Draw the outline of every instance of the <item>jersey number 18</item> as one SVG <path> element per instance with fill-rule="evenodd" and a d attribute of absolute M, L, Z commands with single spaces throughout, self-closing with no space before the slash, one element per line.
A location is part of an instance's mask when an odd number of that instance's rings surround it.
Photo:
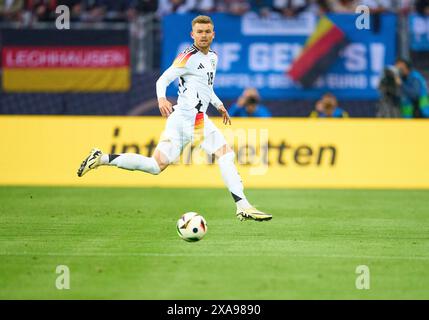
<path fill-rule="evenodd" d="M 214 78 L 213 72 L 207 72 L 208 80 L 208 85 L 213 85 L 213 76 Z"/>

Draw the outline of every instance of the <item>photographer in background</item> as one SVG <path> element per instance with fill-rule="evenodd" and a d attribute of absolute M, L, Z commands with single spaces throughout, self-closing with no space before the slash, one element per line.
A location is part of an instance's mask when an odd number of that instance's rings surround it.
<path fill-rule="evenodd" d="M 398 83 L 397 77 L 399 77 L 399 70 L 394 66 L 389 66 L 384 69 L 378 88 L 381 98 L 378 105 L 377 117 L 390 118 L 401 118 L 401 93 L 400 86 Z"/>
<path fill-rule="evenodd" d="M 310 113 L 310 118 L 345 118 L 349 117 L 349 114 L 338 106 L 338 101 L 336 97 L 331 93 L 325 93 L 320 100 L 316 102 L 315 110 Z"/>
<path fill-rule="evenodd" d="M 404 118 L 429 118 L 429 104 L 428 91 L 426 81 L 422 75 L 416 70 L 412 68 L 411 62 L 405 59 L 400 58 L 396 60 L 395 66 L 398 71 L 395 75 L 395 80 L 400 89 L 400 104 L 401 116 Z"/>
<path fill-rule="evenodd" d="M 258 102 L 260 102 L 260 97 L 258 91 L 254 88 L 249 88 L 244 90 L 244 91 L 238 100 L 236 104 L 234 104 L 229 108 L 228 112 L 231 117 L 271 117 L 271 113 L 268 108 Z"/>

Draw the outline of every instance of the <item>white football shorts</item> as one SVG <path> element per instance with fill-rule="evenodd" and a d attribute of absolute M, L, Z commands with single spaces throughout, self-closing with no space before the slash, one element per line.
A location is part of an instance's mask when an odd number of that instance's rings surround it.
<path fill-rule="evenodd" d="M 178 107 L 167 119 L 166 125 L 157 147 L 168 159 L 169 163 L 173 163 L 177 160 L 186 146 L 193 141 L 195 117 L 197 113 L 197 109 L 191 110 L 182 110 Z M 223 135 L 217 127 L 213 123 L 205 113 L 204 115 L 204 139 L 200 146 L 207 154 L 212 154 L 227 143 Z"/>

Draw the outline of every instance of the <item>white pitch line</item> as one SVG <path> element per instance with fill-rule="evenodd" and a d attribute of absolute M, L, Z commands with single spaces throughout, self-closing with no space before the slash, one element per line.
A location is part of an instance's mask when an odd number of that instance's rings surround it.
<path fill-rule="evenodd" d="M 0 256 L 46 256 L 53 257 L 57 256 L 66 257 L 265 257 L 288 258 L 321 258 L 344 259 L 357 259 L 390 260 L 416 260 L 429 261 L 429 256 L 378 256 L 356 255 L 343 255 L 339 254 L 325 255 L 299 254 L 288 253 L 284 254 L 245 254 L 221 253 L 217 254 L 197 253 L 151 253 L 147 252 L 125 253 L 101 252 L 77 253 L 72 253 L 60 252 L 56 253 L 50 252 L 23 252 L 19 253 L 15 252 L 0 252 Z"/>

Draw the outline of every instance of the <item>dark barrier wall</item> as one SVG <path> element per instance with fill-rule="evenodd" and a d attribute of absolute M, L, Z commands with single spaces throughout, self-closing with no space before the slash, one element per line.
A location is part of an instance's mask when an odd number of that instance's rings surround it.
<path fill-rule="evenodd" d="M 97 93 L 10 93 L 0 92 L 0 114 L 56 114 L 79 115 L 125 115 L 144 102 L 155 98 L 155 82 L 159 74 L 149 72 L 142 75 L 133 75 L 131 78 L 131 88 L 126 92 L 113 92 L 109 93 L 105 92 Z"/>

